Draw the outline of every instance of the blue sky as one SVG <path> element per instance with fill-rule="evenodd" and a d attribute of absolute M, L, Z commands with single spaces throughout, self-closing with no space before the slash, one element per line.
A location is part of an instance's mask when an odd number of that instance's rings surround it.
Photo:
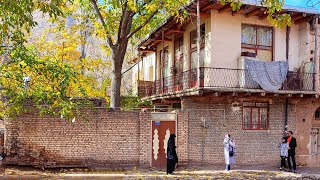
<path fill-rule="evenodd" d="M 318 4 L 320 1 L 320 0 L 285 0 L 285 3 L 286 5 L 295 6 L 308 8 L 315 7 L 318 9 L 319 12 L 320 8 L 320 4 Z"/>

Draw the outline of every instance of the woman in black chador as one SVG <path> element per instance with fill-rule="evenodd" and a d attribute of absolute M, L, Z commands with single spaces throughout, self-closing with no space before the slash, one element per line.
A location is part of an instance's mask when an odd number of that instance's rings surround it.
<path fill-rule="evenodd" d="M 167 150 L 167 174 L 172 174 L 175 168 L 176 163 L 178 163 L 178 159 L 176 151 L 175 140 L 176 135 L 175 134 L 171 134 L 169 140 L 168 139 Z"/>

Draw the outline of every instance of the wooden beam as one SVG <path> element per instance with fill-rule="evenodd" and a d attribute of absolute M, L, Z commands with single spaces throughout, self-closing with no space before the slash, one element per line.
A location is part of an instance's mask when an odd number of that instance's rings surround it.
<path fill-rule="evenodd" d="M 309 16 L 307 17 L 306 17 L 299 19 L 295 21 L 294 20 L 294 24 L 298 25 L 302 23 L 307 22 L 311 20 L 311 17 Z"/>
<path fill-rule="evenodd" d="M 166 38 L 163 40 L 166 42 L 171 42 L 173 40 Z M 162 42 L 162 39 L 157 39 L 153 42 L 159 42 L 157 41 Z"/>
<path fill-rule="evenodd" d="M 246 94 L 245 92 L 245 96 L 251 96 L 251 92 L 247 92 Z"/>
<path fill-rule="evenodd" d="M 145 49 L 139 48 L 138 51 L 143 52 L 156 52 L 156 50 L 152 49 Z"/>
<path fill-rule="evenodd" d="M 248 10 L 248 6 L 247 5 L 243 5 L 240 9 L 236 11 L 232 11 L 232 16 L 236 16 L 235 15 L 243 12 L 247 10 Z"/>
<path fill-rule="evenodd" d="M 294 21 L 295 21 L 304 17 L 306 17 L 306 13 L 300 13 L 302 14 L 298 14 L 296 15 L 291 17 L 291 20 Z"/>
<path fill-rule="evenodd" d="M 265 8 L 258 8 L 246 14 L 245 17 L 247 17 L 247 18 L 255 15 L 259 13 L 260 13 L 260 12 L 265 10 Z"/>
<path fill-rule="evenodd" d="M 267 18 L 268 14 L 267 13 L 261 16 L 259 16 L 259 19 L 262 20 L 266 18 Z"/>
<path fill-rule="evenodd" d="M 174 29 L 169 29 L 169 30 L 165 32 L 165 34 L 178 33 L 184 33 L 184 30 Z"/>
<path fill-rule="evenodd" d="M 202 9 L 200 10 L 204 12 L 205 12 L 209 10 L 214 9 L 215 6 L 214 5 L 211 5 L 207 6 Z"/>
<path fill-rule="evenodd" d="M 200 17 L 210 17 L 210 13 L 208 13 L 200 12 Z M 196 16 L 198 15 L 194 12 L 190 12 L 188 13 L 192 16 Z"/>
<path fill-rule="evenodd" d="M 230 3 L 228 3 L 217 11 L 219 12 L 217 13 L 221 14 L 231 9 Z"/>

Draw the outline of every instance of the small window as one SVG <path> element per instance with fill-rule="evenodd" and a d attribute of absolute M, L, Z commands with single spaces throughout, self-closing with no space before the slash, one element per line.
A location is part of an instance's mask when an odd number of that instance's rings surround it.
<path fill-rule="evenodd" d="M 254 25 L 242 24 L 241 43 L 241 52 L 244 53 L 248 52 L 251 53 L 255 53 L 257 57 L 263 60 L 268 61 L 272 61 L 273 59 L 273 28 L 271 27 L 258 26 Z"/>
<path fill-rule="evenodd" d="M 315 120 L 320 120 L 320 106 L 315 112 Z"/>
<path fill-rule="evenodd" d="M 268 129 L 268 103 L 261 103 L 247 102 L 243 102 L 243 129 L 246 130 L 264 130 Z"/>

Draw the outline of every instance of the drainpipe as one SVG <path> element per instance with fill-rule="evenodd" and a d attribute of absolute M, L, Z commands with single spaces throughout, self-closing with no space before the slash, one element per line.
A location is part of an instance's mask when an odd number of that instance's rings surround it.
<path fill-rule="evenodd" d="M 285 123 L 284 130 L 287 131 L 288 129 L 288 98 L 286 98 L 285 112 Z"/>
<path fill-rule="evenodd" d="M 314 64 L 315 72 L 315 87 L 314 91 L 315 90 L 318 96 L 319 92 L 319 65 L 318 48 L 318 17 L 315 17 L 313 25 L 314 23 L 315 33 L 315 47 L 314 56 L 315 66 Z"/>
<path fill-rule="evenodd" d="M 286 59 L 288 62 L 289 64 L 289 51 L 290 39 L 290 35 L 291 27 L 287 26 L 286 31 Z M 287 131 L 288 123 L 288 98 L 286 98 L 285 111 L 285 117 L 284 130 Z"/>
<path fill-rule="evenodd" d="M 201 39 L 199 38 L 201 38 L 200 29 L 200 0 L 198 0 L 197 3 L 197 64 L 198 66 L 197 71 L 197 75 L 198 89 L 200 89 L 200 43 Z"/>

